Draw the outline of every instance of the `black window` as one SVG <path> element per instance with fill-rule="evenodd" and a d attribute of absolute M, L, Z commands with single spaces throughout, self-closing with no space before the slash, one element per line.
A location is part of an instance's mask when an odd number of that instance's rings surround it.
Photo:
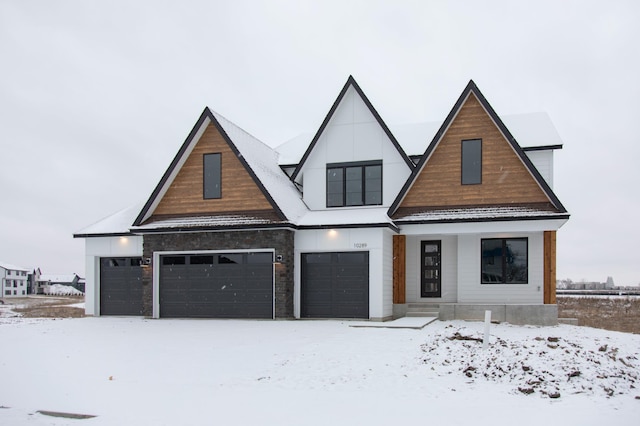
<path fill-rule="evenodd" d="M 221 153 L 216 153 L 214 154 L 204 154 L 204 172 L 203 176 L 204 198 L 207 199 L 214 199 L 221 198 Z"/>
<path fill-rule="evenodd" d="M 462 143 L 461 178 L 461 182 L 463 185 L 472 184 L 482 184 L 482 139 L 474 139 L 472 140 L 463 140 Z"/>
<path fill-rule="evenodd" d="M 482 284 L 526 284 L 528 281 L 528 238 L 512 238 L 510 239 L 481 239 L 481 246 L 482 259 L 481 264 L 481 280 Z"/>
<path fill-rule="evenodd" d="M 359 206 L 364 205 L 382 205 L 382 161 L 372 161 L 374 162 L 357 163 L 331 164 L 327 165 L 327 207 Z"/>

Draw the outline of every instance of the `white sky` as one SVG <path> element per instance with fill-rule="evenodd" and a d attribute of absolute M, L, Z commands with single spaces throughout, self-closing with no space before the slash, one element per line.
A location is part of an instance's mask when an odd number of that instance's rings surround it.
<path fill-rule="evenodd" d="M 84 273 L 84 240 L 72 240 L 72 233 L 124 207 L 146 200 L 205 106 L 212 108 L 267 143 L 275 146 L 300 133 L 316 131 L 349 74 L 353 75 L 387 124 L 443 120 L 470 78 L 474 80 L 499 115 L 547 111 L 564 142 L 564 149 L 556 152 L 555 192 L 573 216 L 558 234 L 558 277 L 602 281 L 611 275 L 618 286 L 640 283 L 640 227 L 636 224 L 640 202 L 639 134 L 633 126 L 639 124 L 640 66 L 640 4 L 636 1 L 457 1 L 145 1 L 48 1 L 2 0 L 0 6 L 0 260 L 28 267 L 40 266 L 44 273 Z"/>

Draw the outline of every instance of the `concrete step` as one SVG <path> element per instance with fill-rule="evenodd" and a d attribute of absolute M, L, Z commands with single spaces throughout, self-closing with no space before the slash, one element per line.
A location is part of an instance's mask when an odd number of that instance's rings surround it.
<path fill-rule="evenodd" d="M 410 309 L 421 309 L 425 308 L 434 309 L 436 310 L 439 309 L 439 304 L 435 303 L 407 303 L 407 308 Z"/>
<path fill-rule="evenodd" d="M 437 317 L 439 316 L 439 312 L 437 311 L 411 311 L 406 313 L 406 317 Z"/>

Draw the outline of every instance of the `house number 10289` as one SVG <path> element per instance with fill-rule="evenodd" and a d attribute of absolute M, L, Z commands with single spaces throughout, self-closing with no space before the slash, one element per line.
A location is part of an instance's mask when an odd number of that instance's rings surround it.
<path fill-rule="evenodd" d="M 367 243 L 354 243 L 354 248 L 360 249 L 365 248 L 367 248 Z"/>

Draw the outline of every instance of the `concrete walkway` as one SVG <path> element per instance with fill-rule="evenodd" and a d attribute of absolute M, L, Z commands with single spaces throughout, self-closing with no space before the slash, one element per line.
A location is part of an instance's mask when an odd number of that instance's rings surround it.
<path fill-rule="evenodd" d="M 439 318 L 435 317 L 403 317 L 395 320 L 384 322 L 361 322 L 349 324 L 350 327 L 369 328 L 390 328 L 413 329 L 422 329 L 427 325 L 437 320 Z"/>

